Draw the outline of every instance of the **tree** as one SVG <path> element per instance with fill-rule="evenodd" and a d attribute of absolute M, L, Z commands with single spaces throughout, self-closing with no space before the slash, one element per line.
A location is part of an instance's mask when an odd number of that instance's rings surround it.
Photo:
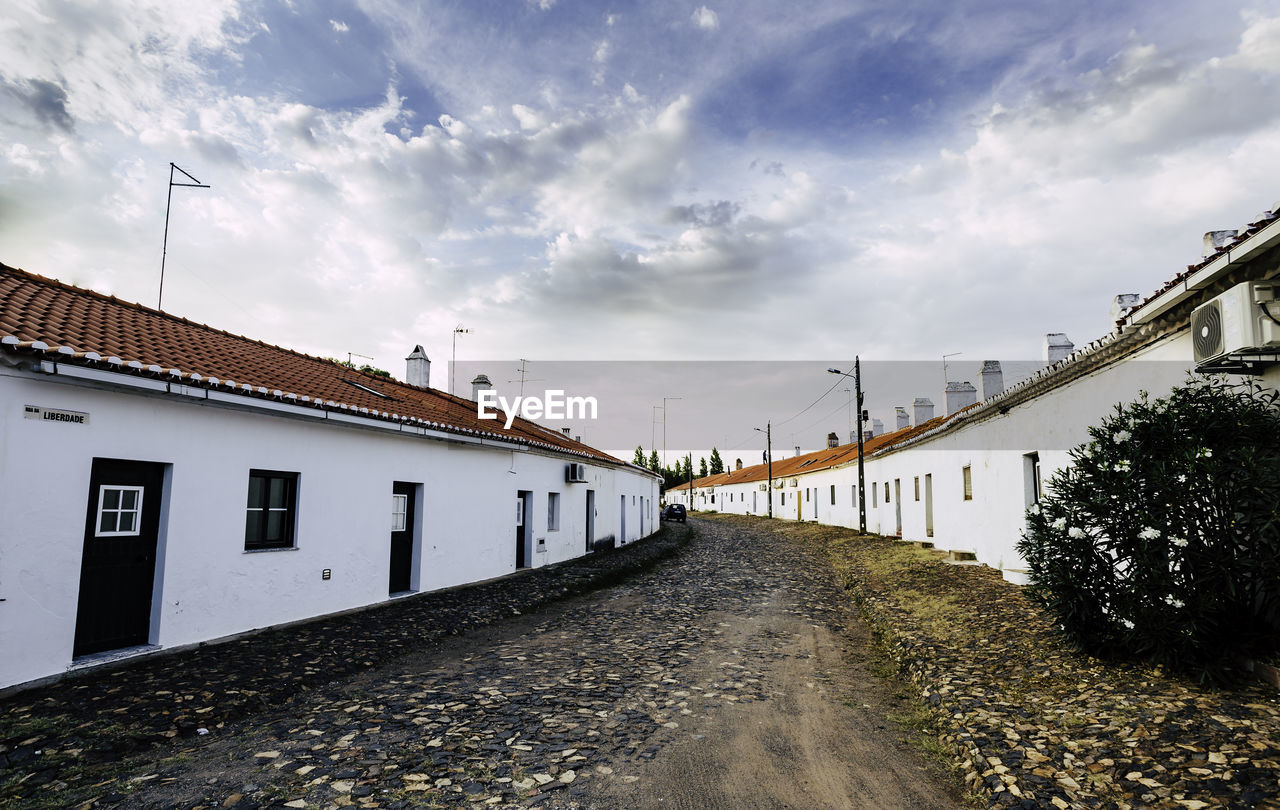
<path fill-rule="evenodd" d="M 635 451 L 633 462 L 636 466 L 642 467 L 646 466 L 646 461 L 642 446 L 638 445 Z"/>
<path fill-rule="evenodd" d="M 719 474 L 724 472 L 724 465 L 721 457 L 718 452 L 717 448 L 713 447 L 710 458 L 709 470 L 711 474 Z"/>
<path fill-rule="evenodd" d="M 649 467 L 653 472 L 658 473 L 661 466 L 659 456 L 655 448 L 649 456 Z"/>
<path fill-rule="evenodd" d="M 708 477 L 708 465 L 706 457 L 700 458 L 699 477 Z"/>
<path fill-rule="evenodd" d="M 1070 451 L 1071 466 L 1054 475 L 1040 504 L 1028 508 L 1028 527 L 1017 548 L 1030 568 L 1031 595 L 1047 607 L 1068 639 L 1090 653 L 1143 658 L 1211 680 L 1224 681 L 1239 676 L 1241 663 L 1280 652 L 1280 413 L 1275 392 L 1241 388 L 1220 379 L 1195 378 L 1159 400 L 1143 395 L 1088 430 L 1092 440 Z"/>

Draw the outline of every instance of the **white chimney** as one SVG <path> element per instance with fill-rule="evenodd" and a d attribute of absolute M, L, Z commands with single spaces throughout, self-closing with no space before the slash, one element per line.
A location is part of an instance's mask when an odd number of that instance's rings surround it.
<path fill-rule="evenodd" d="M 910 426 L 910 418 L 905 407 L 901 406 L 897 406 L 895 409 L 895 418 L 896 424 L 895 429 L 900 430 Z"/>
<path fill-rule="evenodd" d="M 1141 300 L 1141 296 L 1135 293 L 1118 294 L 1113 300 L 1110 311 L 1111 323 L 1117 322 L 1126 316 L 1134 308 L 1140 304 Z"/>
<path fill-rule="evenodd" d="M 827 441 L 827 448 L 836 448 L 839 444 L 838 433 L 832 432 L 828 434 Z"/>
<path fill-rule="evenodd" d="M 797 457 L 802 454 L 801 453 L 801 447 L 799 446 L 794 446 L 795 456 Z"/>
<path fill-rule="evenodd" d="M 406 357 L 406 380 L 408 384 L 424 388 L 429 388 L 430 368 L 430 362 L 421 345 L 416 345 L 410 355 Z"/>
<path fill-rule="evenodd" d="M 1237 234 L 1237 230 L 1217 230 L 1204 233 L 1202 257 L 1206 258 L 1216 253 L 1236 238 Z"/>
<path fill-rule="evenodd" d="M 954 414 L 977 401 L 977 389 L 968 381 L 962 382 L 948 382 L 945 389 L 946 411 L 948 415 Z"/>
<path fill-rule="evenodd" d="M 873 437 L 885 434 L 883 421 L 878 418 L 873 418 L 871 421 L 871 432 Z"/>
<path fill-rule="evenodd" d="M 472 400 L 479 402 L 480 391 L 492 389 L 493 385 L 487 376 L 483 374 L 479 374 L 471 381 L 472 389 Z"/>
<path fill-rule="evenodd" d="M 1044 352 L 1044 361 L 1047 365 L 1051 365 L 1069 356 L 1074 351 L 1074 345 L 1065 333 L 1049 333 L 1045 335 Z"/>
<path fill-rule="evenodd" d="M 919 427 L 929 420 L 933 418 L 933 414 L 934 404 L 927 398 L 919 397 L 914 400 L 912 408 L 913 414 L 913 423 L 915 427 Z"/>
<path fill-rule="evenodd" d="M 851 444 L 857 442 L 857 438 L 858 434 L 857 431 L 850 431 L 849 438 Z"/>
<path fill-rule="evenodd" d="M 735 470 L 743 470 L 743 463 L 742 459 L 738 458 L 735 462 Z"/>
<path fill-rule="evenodd" d="M 996 360 L 986 360 L 983 364 L 980 374 L 981 398 L 987 400 L 1003 392 L 1004 388 L 1001 363 Z"/>

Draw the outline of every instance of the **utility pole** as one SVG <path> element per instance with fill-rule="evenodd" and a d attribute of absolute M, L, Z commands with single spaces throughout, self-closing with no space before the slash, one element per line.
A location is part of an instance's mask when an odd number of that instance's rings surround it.
<path fill-rule="evenodd" d="M 864 469 L 864 450 L 863 446 L 864 438 L 863 424 L 865 419 L 865 413 L 863 409 L 863 395 L 860 383 L 860 358 L 855 356 L 855 385 L 857 405 L 859 418 L 857 439 L 858 443 L 858 483 L 859 505 L 859 529 L 861 533 L 866 534 L 866 507 Z"/>
<path fill-rule="evenodd" d="M 198 188 L 210 188 L 208 184 L 202 184 L 195 178 L 172 162 L 170 162 L 170 173 L 167 196 L 164 235 L 162 249 L 162 261 L 157 306 L 157 310 L 162 310 L 162 301 L 165 266 L 167 255 L 167 234 L 169 225 L 172 190 L 174 186 Z M 193 182 L 190 183 L 174 183 L 174 170 L 181 173 Z"/>
<path fill-rule="evenodd" d="M 667 461 L 666 457 L 667 447 L 667 436 L 666 432 L 667 420 L 667 401 L 681 400 L 683 397 L 664 397 L 662 406 L 663 412 L 663 451 L 662 464 L 666 469 Z M 692 473 L 691 478 L 692 481 Z"/>
<path fill-rule="evenodd" d="M 771 438 L 771 421 L 766 423 L 766 429 L 762 431 L 758 428 L 754 428 L 757 432 L 766 432 L 766 436 L 767 446 L 765 459 L 766 459 L 768 481 L 767 488 L 767 502 L 768 516 L 771 520 L 773 516 L 772 501 L 773 486 L 772 465 Z"/>

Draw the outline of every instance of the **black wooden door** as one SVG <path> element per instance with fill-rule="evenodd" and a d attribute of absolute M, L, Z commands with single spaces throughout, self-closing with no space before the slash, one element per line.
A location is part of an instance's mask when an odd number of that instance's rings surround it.
<path fill-rule="evenodd" d="M 393 482 L 393 528 L 391 535 L 389 593 L 398 593 L 410 590 L 415 516 L 416 484 L 401 482 Z"/>
<path fill-rule="evenodd" d="M 515 538 L 516 542 L 516 568 L 528 567 L 527 548 L 526 538 L 528 529 L 527 508 L 529 493 L 524 491 L 519 491 L 517 499 L 516 532 Z"/>
<path fill-rule="evenodd" d="M 146 644 L 149 638 L 162 494 L 164 465 L 111 459 L 94 459 L 91 473 L 79 592 L 74 650 L 76 656 Z"/>

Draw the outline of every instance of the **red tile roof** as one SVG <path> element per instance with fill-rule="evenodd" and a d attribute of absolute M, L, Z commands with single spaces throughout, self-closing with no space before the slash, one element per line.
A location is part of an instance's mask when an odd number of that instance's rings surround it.
<path fill-rule="evenodd" d="M 303 354 L 202 325 L 172 315 L 0 264 L 0 342 L 8 353 L 34 352 L 56 360 L 170 380 L 179 377 L 184 383 L 217 388 L 251 397 L 282 400 L 304 408 L 326 407 L 373 419 L 414 423 L 434 430 L 493 438 L 618 464 L 624 462 L 548 428 L 518 417 L 507 431 L 504 420 L 479 420 L 475 403 L 434 389 L 422 388 L 381 376 L 357 371 L 334 361 Z"/>

